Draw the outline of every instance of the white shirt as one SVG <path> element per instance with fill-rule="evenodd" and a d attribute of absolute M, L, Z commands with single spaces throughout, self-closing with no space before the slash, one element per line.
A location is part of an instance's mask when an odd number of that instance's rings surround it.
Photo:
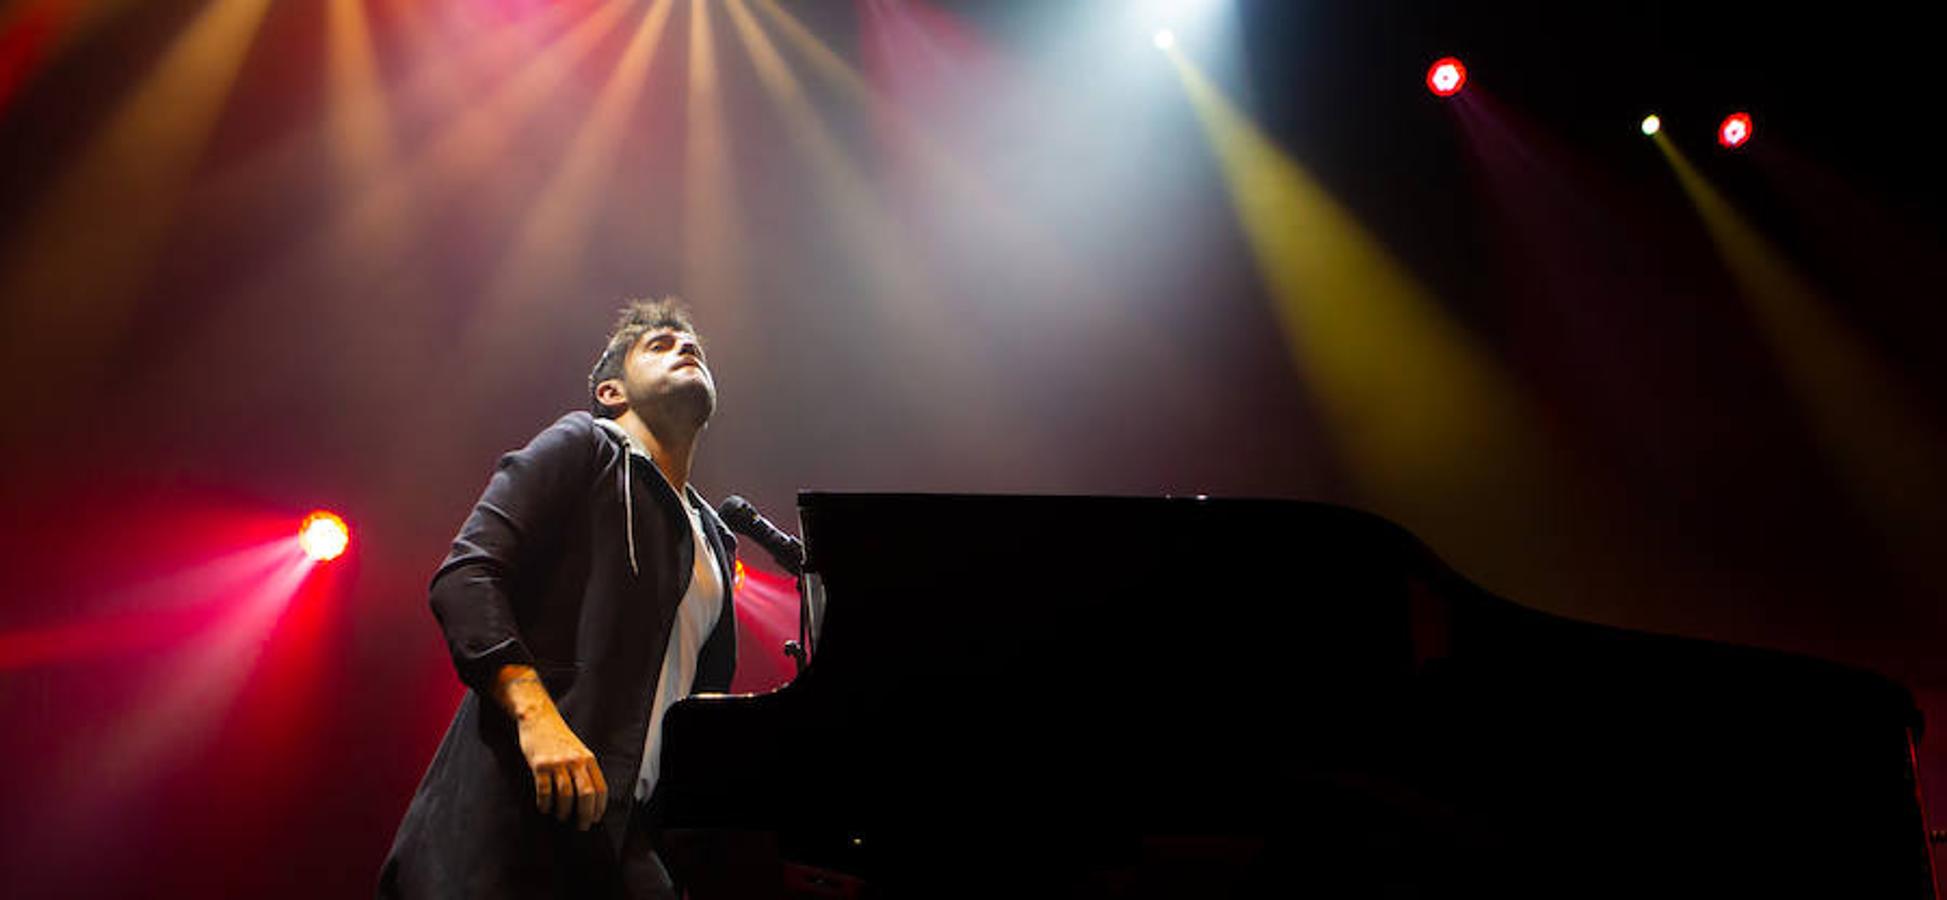
<path fill-rule="evenodd" d="M 674 702 L 692 693 L 700 650 L 722 614 L 726 591 L 720 576 L 717 559 L 702 526 L 701 518 L 687 489 L 677 494 L 690 524 L 695 551 L 691 574 L 666 644 L 634 795 L 639 802 L 649 798 L 659 775 L 661 727 L 666 712 Z M 624 439 L 633 455 L 642 457 L 659 476 L 665 478 L 641 442 L 612 420 L 597 419 L 597 424 Z"/>
<path fill-rule="evenodd" d="M 659 773 L 662 722 L 669 707 L 692 692 L 700 651 L 722 613 L 724 592 L 716 557 L 704 532 L 700 516 L 685 491 L 680 498 L 690 524 L 695 551 L 691 574 L 668 637 L 645 740 L 644 752 L 634 795 L 638 801 L 646 800 L 653 792 Z"/>

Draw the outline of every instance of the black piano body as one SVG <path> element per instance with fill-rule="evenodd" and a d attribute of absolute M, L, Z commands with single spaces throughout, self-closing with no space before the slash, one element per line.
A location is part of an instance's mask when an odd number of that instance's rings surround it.
<path fill-rule="evenodd" d="M 1412 535 L 1387 520 L 1342 507 L 1289 501 L 803 493 L 799 504 L 809 563 L 826 599 L 812 662 L 794 682 L 769 695 L 692 697 L 669 711 L 658 800 L 669 863 L 695 896 L 1492 897 L 1933 897 L 1933 879 L 1912 754 L 1921 719 L 1907 691 L 1879 675 L 1807 657 L 1606 627 L 1541 613 L 1491 595 L 1445 566 Z"/>

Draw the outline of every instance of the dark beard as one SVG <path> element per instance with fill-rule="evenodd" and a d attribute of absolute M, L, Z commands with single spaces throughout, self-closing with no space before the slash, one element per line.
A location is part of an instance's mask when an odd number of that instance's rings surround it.
<path fill-rule="evenodd" d="M 648 404 L 652 416 L 642 416 L 647 423 L 672 426 L 685 429 L 698 430 L 705 426 L 714 412 L 717 398 L 713 384 L 707 381 L 687 381 L 678 384 L 669 391 Z"/>

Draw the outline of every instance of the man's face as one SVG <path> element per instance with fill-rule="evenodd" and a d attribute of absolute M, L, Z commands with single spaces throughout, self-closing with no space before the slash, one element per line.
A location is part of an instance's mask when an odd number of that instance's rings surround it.
<path fill-rule="evenodd" d="M 707 366 L 699 339 L 695 334 L 672 328 L 650 330 L 638 338 L 624 359 L 623 386 L 629 407 L 646 421 L 672 419 L 699 426 L 707 422 L 715 407 L 716 391 L 713 377 Z"/>

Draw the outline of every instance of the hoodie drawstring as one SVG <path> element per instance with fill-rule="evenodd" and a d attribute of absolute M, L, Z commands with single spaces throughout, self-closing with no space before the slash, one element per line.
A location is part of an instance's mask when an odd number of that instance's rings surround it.
<path fill-rule="evenodd" d="M 625 532 L 632 575 L 640 576 L 633 530 L 634 516 L 633 512 L 632 471 L 636 445 L 634 439 L 611 419 L 598 418 L 594 421 L 600 429 L 608 432 L 620 442 L 622 455 L 621 488 L 624 500 L 625 516 Z"/>
<path fill-rule="evenodd" d="M 639 572 L 633 530 L 633 519 L 631 473 L 633 466 L 632 453 L 624 446 L 622 456 L 623 483 L 622 488 L 625 505 L 625 533 L 632 575 L 639 577 Z"/>

